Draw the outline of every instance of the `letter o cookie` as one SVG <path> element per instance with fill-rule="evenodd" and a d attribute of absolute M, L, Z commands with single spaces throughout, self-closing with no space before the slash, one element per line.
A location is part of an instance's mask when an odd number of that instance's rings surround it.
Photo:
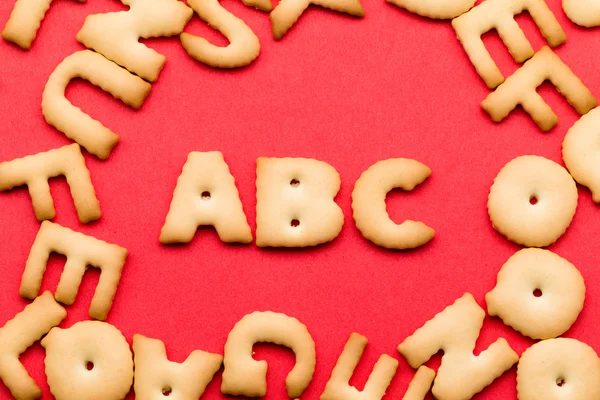
<path fill-rule="evenodd" d="M 532 155 L 526 155 L 514 159 L 505 165 L 496 177 L 489 193 L 487 207 L 493 228 L 513 242 L 529 247 L 544 247 L 553 243 L 564 234 L 571 222 L 576 210 L 578 196 L 576 184 L 566 170 L 558 164 L 543 157 Z"/>
<path fill-rule="evenodd" d="M 600 398 L 600 360 L 594 350 L 586 344 L 573 339 L 563 338 L 557 338 L 536 343 L 523 353 L 517 368 L 517 391 L 519 400 L 595 400 Z"/>
<path fill-rule="evenodd" d="M 133 356 L 128 343 L 120 331 L 115 327 L 107 323 L 98 321 L 82 321 L 67 329 L 53 328 L 41 343 L 46 350 L 45 369 L 50 390 L 56 400 L 120 400 L 125 398 L 129 392 L 133 382 Z"/>
<path fill-rule="evenodd" d="M 489 316 L 499 316 L 505 324 L 525 335 L 534 339 L 548 339 L 557 337 L 565 333 L 577 319 L 584 305 L 586 288 L 583 277 L 576 267 L 567 260 L 548 250 L 535 248 L 527 248 L 519 251 L 509 258 L 498 273 L 497 284 L 495 288 L 485 296 Z"/>

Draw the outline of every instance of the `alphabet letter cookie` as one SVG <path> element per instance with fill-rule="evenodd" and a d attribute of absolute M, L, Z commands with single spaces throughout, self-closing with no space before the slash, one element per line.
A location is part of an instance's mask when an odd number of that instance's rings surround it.
<path fill-rule="evenodd" d="M 32 201 L 35 214 L 39 221 L 53 219 L 55 215 L 54 203 L 49 188 L 48 179 L 62 175 L 66 177 L 79 219 L 83 223 L 91 222 L 100 218 L 101 214 L 100 206 L 93 187 L 89 171 L 86 166 L 84 157 L 81 153 L 79 145 L 73 144 L 64 147 L 33 155 L 7 162 L 0 163 L 0 191 L 7 190 L 23 185 L 27 185 Z"/>
<path fill-rule="evenodd" d="M 452 19 L 457 17 L 466 12 L 474 6 L 476 0 L 386 0 L 388 2 L 415 14 L 432 19 Z"/>

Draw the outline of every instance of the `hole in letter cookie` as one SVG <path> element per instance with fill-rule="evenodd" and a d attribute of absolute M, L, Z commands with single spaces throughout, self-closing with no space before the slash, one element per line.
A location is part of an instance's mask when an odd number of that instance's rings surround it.
<path fill-rule="evenodd" d="M 129 6 L 131 10 L 101 14 L 89 15 L 85 20 L 83 26 L 77 35 L 77 40 L 87 47 L 94 50 L 142 78 L 152 82 L 156 81 L 163 67 L 166 60 L 165 56 L 137 41 L 141 38 L 152 38 L 179 35 L 193 15 L 193 11 L 182 2 L 175 0 L 121 0 L 123 4 Z"/>
<path fill-rule="evenodd" d="M 191 152 L 178 180 L 168 214 L 164 225 L 161 230 L 160 239 L 161 243 L 187 243 L 192 240 L 199 226 L 209 225 L 214 226 L 221 240 L 228 243 L 252 243 L 252 234 L 243 210 L 234 178 L 231 174 L 229 168 L 220 152 Z"/>
<path fill-rule="evenodd" d="M 46 13 L 50 7 L 53 0 L 17 0 L 9 19 L 2 33 L 2 37 L 6 40 L 14 43 L 24 49 L 29 50 L 36 36 L 37 32 Z M 86 0 L 77 0 L 81 3 Z"/>
<path fill-rule="evenodd" d="M 481 106 L 491 117 L 494 122 L 501 122 L 518 105 L 522 106 L 525 111 L 529 114 L 542 131 L 550 131 L 558 122 L 558 118 L 551 108 L 535 90 L 548 79 L 580 114 L 585 114 L 597 105 L 597 100 L 583 83 L 571 70 L 547 45 L 539 51 L 482 102 Z"/>
<path fill-rule="evenodd" d="M 260 157 L 257 161 L 256 245 L 260 247 L 298 247 L 313 246 L 331 241 L 337 237 L 343 225 L 343 212 L 334 200 L 341 183 L 340 176 L 333 167 L 322 161 L 300 158 L 268 158 Z M 294 179 L 300 182 L 296 187 L 293 183 Z"/>
<path fill-rule="evenodd" d="M 74 302 L 82 279 L 88 265 L 101 269 L 100 278 L 88 312 L 91 318 L 105 320 L 111 307 L 128 253 L 126 249 L 74 231 L 48 221 L 43 221 L 30 252 L 21 281 L 20 293 L 23 297 L 32 299 L 36 297 L 39 291 L 49 255 L 53 252 L 66 256 L 67 260 L 56 291 L 55 298 L 61 303 L 70 305 Z"/>
<path fill-rule="evenodd" d="M 398 158 L 380 161 L 368 168 L 356 182 L 352 195 L 352 205 L 354 218 L 357 228 L 365 238 L 376 244 L 386 248 L 395 249 L 411 249 L 425 244 L 431 240 L 435 234 L 434 230 L 421 222 L 409 220 L 397 225 L 390 219 L 386 209 L 385 199 L 388 192 L 395 188 L 401 188 L 406 191 L 411 191 L 431 175 L 431 169 L 415 160 Z"/>
<path fill-rule="evenodd" d="M 538 342 L 526 350 L 522 355 L 517 368 L 517 391 L 519 400 L 594 400 L 600 398 L 600 360 L 593 348 L 575 339 L 559 338 Z"/>
<path fill-rule="evenodd" d="M 398 350 L 413 368 L 418 368 L 442 349 L 444 354 L 433 385 L 432 392 L 435 398 L 448 400 L 469 399 L 481 391 L 514 365 L 518 360 L 518 356 L 511 348 L 505 339 L 500 338 L 477 356 L 472 354 L 485 317 L 485 312 L 476 302 L 471 294 L 467 293 L 434 317 L 398 346 Z"/>
<path fill-rule="evenodd" d="M 65 98 L 65 90 L 70 81 L 75 78 L 82 78 L 110 93 L 128 105 L 136 109 L 140 107 L 151 90 L 150 84 L 105 58 L 101 55 L 88 50 L 74 53 L 63 60 L 49 77 L 42 96 L 42 112 L 47 122 L 83 147 L 89 152 L 102 159 L 106 159 L 114 146 L 118 143 L 119 137 L 113 132 L 72 104 Z"/>
<path fill-rule="evenodd" d="M 578 194 L 576 185 L 569 173 L 560 165 L 543 157 L 531 155 L 516 157 L 504 166 L 495 178 L 489 194 L 487 208 L 493 227 L 500 233 L 513 242 L 529 247 L 544 247 L 553 243 L 564 234 L 571 222 L 577 207 Z M 532 191 L 536 193 L 537 203 L 532 206 L 530 199 Z"/>
<path fill-rule="evenodd" d="M 296 364 L 286 378 L 287 393 L 290 398 L 297 398 L 302 394 L 312 380 L 316 361 L 315 344 L 305 325 L 294 318 L 278 313 L 268 311 L 248 314 L 239 321 L 230 332 L 225 346 L 224 367 L 221 390 L 223 394 L 236 395 L 241 395 L 249 397 L 263 397 L 266 393 L 266 382 L 267 364 L 264 360 L 258 361 L 253 359 L 252 350 L 255 343 L 266 342 L 285 346 L 293 350 L 296 356 Z"/>
<path fill-rule="evenodd" d="M 56 400 L 79 400 L 83 399 L 98 400 L 123 400 L 129 392 L 133 381 L 133 363 L 132 354 L 128 343 L 119 330 L 108 323 L 97 321 L 83 321 L 75 324 L 67 329 L 53 328 L 47 336 L 40 342 L 46 351 L 45 368 L 50 391 Z M 86 365 L 91 362 L 94 367 L 89 371 Z"/>
<path fill-rule="evenodd" d="M 504 323 L 525 335 L 534 339 L 547 339 L 560 336 L 566 332 L 577 319 L 583 307 L 586 289 L 583 278 L 575 266 L 563 258 L 547 250 L 532 248 L 520 250 L 508 259 L 499 272 L 496 287 L 486 295 L 489 316 L 499 316 Z"/>
<path fill-rule="evenodd" d="M 67 315 L 66 310 L 56 302 L 50 292 L 45 292 L 38 297 L 22 311 L 0 329 L 0 378 L 9 389 L 16 400 L 27 399 L 36 399 L 41 397 L 42 392 L 19 360 L 19 356 L 61 322 Z"/>
<path fill-rule="evenodd" d="M 196 400 L 200 398 L 216 372 L 221 368 L 222 356 L 198 350 L 193 351 L 183 363 L 170 362 L 167 357 L 165 345 L 159 340 L 136 334 L 133 338 L 133 344 L 135 371 L 134 382 L 134 393 L 141 399 L 157 398 L 157 394 L 161 392 L 163 396 L 169 396 L 173 393 L 177 393 L 177 399 L 184 400 Z"/>
<path fill-rule="evenodd" d="M 363 354 L 365 348 L 368 342 L 367 338 L 357 333 L 352 333 L 340 356 L 322 395 L 319 400 L 360 400 L 365 399 L 374 400 L 378 400 L 382 399 L 396 372 L 398 365 L 398 361 L 386 354 L 382 355 L 377 362 L 365 386 L 363 392 L 359 391 L 348 383 Z"/>
<path fill-rule="evenodd" d="M 515 15 L 528 11 L 551 47 L 555 47 L 563 43 L 566 39 L 565 33 L 554 15 L 544 0 L 485 0 L 468 12 L 453 20 L 452 25 L 458 37 L 475 68 L 490 89 L 497 87 L 504 81 L 504 77 L 487 50 L 481 38 L 481 34 L 496 29 L 515 61 L 521 63 L 530 58 L 534 55 L 534 50 L 522 30 L 514 19 Z"/>
<path fill-rule="evenodd" d="M 7 162 L 0 163 L 0 191 L 7 190 L 23 185 L 27 185 L 31 197 L 36 218 L 41 221 L 55 218 L 55 209 L 49 186 L 48 179 L 62 175 L 66 177 L 79 219 L 83 223 L 91 222 L 100 218 L 101 214 L 100 206 L 93 187 L 89 171 L 86 166 L 84 157 L 81 153 L 79 145 L 73 144 L 64 147 L 33 155 Z"/>
<path fill-rule="evenodd" d="M 184 32 L 180 36 L 181 43 L 189 55 L 196 60 L 213 67 L 224 68 L 234 68 L 247 66 L 258 57 L 260 50 L 259 39 L 245 23 L 221 6 L 218 0 L 188 0 L 188 4 L 199 16 L 203 20 L 220 31 L 231 43 L 225 47 L 215 46 L 205 39 Z"/>

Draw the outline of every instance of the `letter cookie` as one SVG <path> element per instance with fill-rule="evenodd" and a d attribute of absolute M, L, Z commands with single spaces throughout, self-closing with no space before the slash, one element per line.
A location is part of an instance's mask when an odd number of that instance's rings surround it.
<path fill-rule="evenodd" d="M 218 0 L 188 0 L 188 4 L 199 16 L 203 20 L 220 31 L 231 43 L 225 47 L 215 46 L 207 40 L 184 32 L 180 36 L 182 45 L 189 55 L 196 60 L 213 67 L 222 68 L 235 68 L 247 66 L 258 57 L 260 50 L 260 43 L 258 38 L 250 28 L 241 20 L 221 6 Z"/>
<path fill-rule="evenodd" d="M 413 378 L 410 383 L 408 389 L 405 394 L 402 400 L 424 400 L 426 396 L 430 390 L 436 374 L 435 371 L 423 365 L 424 366 L 419 367 Z"/>
<path fill-rule="evenodd" d="M 364 10 L 359 0 L 286 0 L 279 3 L 271 13 L 270 16 L 274 38 L 278 40 L 282 38 L 285 33 L 292 27 L 307 8 L 311 4 L 319 6 L 336 11 L 349 14 L 356 17 L 364 17 Z"/>
<path fill-rule="evenodd" d="M 517 369 L 517 391 L 519 400 L 594 400 L 600 398 L 600 360 L 594 350 L 586 344 L 574 339 L 560 338 L 537 342 L 523 353 Z"/>
<path fill-rule="evenodd" d="M 83 147 L 89 152 L 102 159 L 106 159 L 112 149 L 118 142 L 119 138 L 116 134 L 72 104 L 65 96 L 65 90 L 70 81 L 75 78 L 82 78 L 110 93 L 128 105 L 136 109 L 140 108 L 151 89 L 150 84 L 108 60 L 101 55 L 92 51 L 86 50 L 74 53 L 63 60 L 50 76 L 44 90 L 42 98 L 42 112 L 47 122 Z"/>
<path fill-rule="evenodd" d="M 489 53 L 481 39 L 482 34 L 495 29 L 501 38 L 516 62 L 521 63 L 534 56 L 534 50 L 518 24 L 514 19 L 516 15 L 528 10 L 550 47 L 556 47 L 565 42 L 566 36 L 558 21 L 544 0 L 485 0 L 477 6 L 452 21 L 452 25 L 469 58 L 480 76 L 485 82 L 489 89 L 493 89 L 504 81 L 504 77 Z"/>
<path fill-rule="evenodd" d="M 431 240 L 435 234 L 434 230 L 421 222 L 408 220 L 398 225 L 391 220 L 386 210 L 385 198 L 388 192 L 395 188 L 401 188 L 406 191 L 411 191 L 430 176 L 431 170 L 423 164 L 415 160 L 399 158 L 380 161 L 370 167 L 361 176 L 357 181 L 352 196 L 352 205 L 354 218 L 357 228 L 365 238 L 376 244 L 389 249 L 411 249 L 425 244 Z"/>
<path fill-rule="evenodd" d="M 543 132 L 550 131 L 558 122 L 558 118 L 550 107 L 535 90 L 545 81 L 549 80 L 576 110 L 579 114 L 585 114 L 597 105 L 597 100 L 583 83 L 559 57 L 548 47 L 544 47 L 530 59 L 482 102 L 481 106 L 491 117 L 494 122 L 501 122 L 517 105 L 521 105 L 525 111 L 529 114 Z"/>
<path fill-rule="evenodd" d="M 134 390 L 136 397 L 141 400 L 148 399 L 156 399 L 173 394 L 179 400 L 198 400 L 202 395 L 215 374 L 220 368 L 223 356 L 198 350 L 193 351 L 183 363 L 170 362 L 167 357 L 165 346 L 160 340 L 148 338 L 136 333 L 133 338 L 134 363 L 135 367 L 134 380 Z"/>
<path fill-rule="evenodd" d="M 192 17 L 193 11 L 182 2 L 175 0 L 121 0 L 122 3 L 130 7 L 129 11 L 114 12 L 103 14 L 89 15 L 85 20 L 83 26 L 77 35 L 77 40 L 87 47 L 94 50 L 142 78 L 152 82 L 156 81 L 166 61 L 165 56 L 139 42 L 139 38 L 152 38 L 179 35 Z"/>
<path fill-rule="evenodd" d="M 357 333 L 352 333 L 332 372 L 331 377 L 326 386 L 319 400 L 381 400 L 390 384 L 396 372 L 398 365 L 398 361 L 388 355 L 384 354 L 378 360 L 362 392 L 359 391 L 348 383 L 352 376 L 363 354 L 365 348 L 368 343 L 367 338 Z"/>
<path fill-rule="evenodd" d="M 298 247 L 313 246 L 331 241 L 337 237 L 342 228 L 344 215 L 340 207 L 335 203 L 334 198 L 340 189 L 341 179 L 336 170 L 328 164 L 318 160 L 298 158 L 269 158 L 259 157 L 257 163 L 256 245 L 260 247 Z"/>
<path fill-rule="evenodd" d="M 516 243 L 529 247 L 545 247 L 553 243 L 564 234 L 571 222 L 577 207 L 578 194 L 576 185 L 572 178 L 566 170 L 558 164 L 543 157 L 532 155 L 528 155 L 515 158 L 504 166 L 496 177 L 489 193 L 487 206 L 489 215 L 494 228 L 508 239 Z"/>
<path fill-rule="evenodd" d="M 45 292 L 27 306 L 11 320 L 6 323 L 0 330 L 0 378 L 8 388 L 15 400 L 33 400 L 41 397 L 42 391 L 28 373 L 19 360 L 19 356 L 61 322 L 67 315 L 66 310 L 56 302 L 50 292 Z"/>
<path fill-rule="evenodd" d="M 128 343 L 119 330 L 108 323 L 97 321 L 81 321 L 67 329 L 53 328 L 40 344 L 46 349 L 45 368 L 50 391 L 56 400 L 123 400 L 129 392 L 132 385 L 134 372 L 132 354 Z"/>
<path fill-rule="evenodd" d="M 252 243 L 252 234 L 246 218 L 235 182 L 223 157 L 220 152 L 191 152 L 178 180 L 168 214 L 160 236 L 161 243 L 186 243 L 192 240 L 199 225 L 213 225 L 223 242 Z"/>
<path fill-rule="evenodd" d="M 477 356 L 472 354 L 485 317 L 485 312 L 476 302 L 471 294 L 467 293 L 434 317 L 398 346 L 398 350 L 413 368 L 418 368 L 426 362 L 439 351 L 443 350 L 444 354 L 433 385 L 432 392 L 434 397 L 438 399 L 451 400 L 469 399 L 489 385 L 517 362 L 519 358 L 504 338 L 500 338 Z"/>
<path fill-rule="evenodd" d="M 580 118 L 568 131 L 562 143 L 562 152 L 563 160 L 572 177 L 580 184 L 589 188 L 592 194 L 593 202 L 600 203 L 600 152 L 597 145 L 600 138 L 600 108 L 596 108 L 591 111 Z"/>
<path fill-rule="evenodd" d="M 393 4 L 410 12 L 421 16 L 433 19 L 454 19 L 472 8 L 476 2 L 476 0 L 386 0 L 388 3 Z"/>
<path fill-rule="evenodd" d="M 296 356 L 296 364 L 286 378 L 287 393 L 290 398 L 297 398 L 302 394 L 311 381 L 315 369 L 316 359 L 315 344 L 305 325 L 294 318 L 278 313 L 268 312 L 255 312 L 244 317 L 236 324 L 229 334 L 225 347 L 221 392 L 230 395 L 241 395 L 249 397 L 262 397 L 266 395 L 266 375 L 268 366 L 265 360 L 257 361 L 252 358 L 254 344 L 260 342 L 267 342 L 285 346 L 293 350 Z"/>
<path fill-rule="evenodd" d="M 66 256 L 67 260 L 56 291 L 55 298 L 63 304 L 70 305 L 74 303 L 82 279 L 88 265 L 101 269 L 100 279 L 91 303 L 89 310 L 90 317 L 101 320 L 105 320 L 111 307 L 128 253 L 126 249 L 74 231 L 48 221 L 43 221 L 30 252 L 21 281 L 20 295 L 26 298 L 33 299 L 38 295 L 49 256 L 53 251 Z"/>
<path fill-rule="evenodd" d="M 17 0 L 7 23 L 2 33 L 2 37 L 6 40 L 14 43 L 26 50 L 30 49 L 33 42 L 36 36 L 37 32 L 46 13 L 51 6 L 52 0 Z M 86 0 L 78 0 L 81 3 Z"/>
<path fill-rule="evenodd" d="M 600 1 L 596 0 L 563 0 L 562 3 L 563 9 L 568 18 L 574 23 L 581 26 L 590 28 L 600 26 Z"/>
<path fill-rule="evenodd" d="M 575 266 L 563 258 L 547 250 L 532 248 L 528 248 L 519 251 L 509 258 L 498 273 L 498 282 L 495 288 L 486 295 L 489 316 L 499 316 L 505 324 L 525 335 L 534 339 L 548 339 L 557 337 L 565 333 L 577 319 L 584 305 L 585 295 L 586 290 L 583 278 Z"/>
<path fill-rule="evenodd" d="M 9 190 L 20 185 L 27 185 L 31 197 L 36 218 L 40 221 L 52 219 L 56 216 L 53 199 L 47 179 L 62 175 L 66 177 L 79 219 L 83 224 L 99 219 L 101 215 L 100 206 L 93 187 L 89 171 L 86 166 L 85 160 L 78 144 L 72 144 L 64 147 L 33 155 L 7 162 L 0 163 L 0 191 Z"/>

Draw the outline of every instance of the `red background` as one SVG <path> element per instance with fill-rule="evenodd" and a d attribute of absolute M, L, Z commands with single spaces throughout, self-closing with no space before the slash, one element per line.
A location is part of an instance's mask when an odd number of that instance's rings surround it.
<path fill-rule="evenodd" d="M 268 15 L 228 0 L 222 4 L 245 21 L 261 39 L 261 56 L 250 67 L 233 71 L 214 70 L 189 58 L 176 38 L 145 41 L 167 57 L 167 64 L 140 111 L 132 110 L 86 82 L 73 82 L 66 94 L 77 105 L 121 136 L 121 141 L 106 162 L 85 154 L 103 213 L 101 220 L 89 225 L 79 224 L 64 178 L 51 181 L 59 224 L 128 248 L 130 254 L 108 322 L 118 327 L 129 340 L 136 332 L 165 341 L 170 358 L 182 362 L 193 349 L 222 353 L 229 330 L 242 316 L 256 310 L 272 310 L 294 316 L 307 325 L 317 344 L 317 366 L 314 378 L 303 398 L 318 399 L 349 334 L 356 330 L 371 341 L 351 382 L 361 389 L 377 358 L 384 352 L 400 359 L 400 367 L 386 398 L 401 398 L 414 372 L 395 350 L 402 340 L 465 292 L 471 292 L 483 307 L 485 294 L 494 287 L 497 270 L 518 248 L 492 230 L 485 206 L 491 182 L 503 164 L 520 155 L 537 154 L 561 163 L 561 139 L 579 116 L 549 84 L 539 89 L 561 120 L 549 134 L 541 133 L 525 113 L 517 110 L 501 124 L 494 124 L 478 105 L 489 92 L 474 70 L 448 22 L 426 20 L 379 0 L 362 0 L 367 14 L 362 20 L 311 6 L 279 43 L 272 38 Z M 177 180 L 189 151 L 222 151 L 234 175 L 250 225 L 255 229 L 255 161 L 258 156 L 314 158 L 328 162 L 341 173 L 342 186 L 336 200 L 346 214 L 343 230 L 333 243 L 311 249 L 270 250 L 221 243 L 212 229 L 201 229 L 190 245 L 165 247 L 157 241 Z M 87 4 L 57 0 L 48 12 L 30 52 L 0 40 L 0 161 L 6 161 L 71 143 L 64 135 L 47 125 L 41 114 L 41 95 L 48 76 L 64 57 L 84 47 L 74 39 L 86 15 L 127 9 L 116 0 L 89 0 Z M 411 194 L 394 191 L 387 197 L 388 212 L 397 223 L 407 218 L 422 220 L 436 230 L 436 238 L 422 249 L 404 252 L 384 250 L 363 239 L 353 224 L 350 193 L 357 178 L 372 162 L 393 157 L 415 158 L 429 166 L 434 174 Z M 577 338 L 600 350 L 600 336 L 595 325 L 600 308 L 596 249 L 600 246 L 600 214 L 586 188 L 581 188 L 578 211 L 568 231 L 551 249 L 578 266 L 588 286 L 584 310 L 567 336 Z M 17 293 L 23 268 L 38 228 L 26 189 L 0 193 L 1 325 L 27 304 Z M 578 28 L 565 17 L 559 0 L 547 1 L 567 33 L 568 41 L 555 51 L 596 95 L 600 95 L 600 78 L 595 67 L 600 59 L 598 31 Z M 267 399 L 285 399 L 284 378 L 293 364 L 293 354 L 280 347 L 256 345 L 257 357 L 269 360 Z M 495 319 L 486 318 L 476 353 L 503 335 L 519 354 L 533 343 Z M 74 306 L 68 307 L 64 328 L 84 319 L 98 276 L 95 271 L 87 273 Z M 476 398 L 495 399 L 516 398 L 515 367 Z M 518 68 L 495 33 L 485 35 L 484 40 L 506 77 Z M 21 358 L 48 398 L 41 347 L 37 344 Z M 227 41 L 195 17 L 185 30 L 208 38 L 218 45 Z M 54 290 L 65 258 L 54 257 L 49 266 L 42 288 Z M 530 17 L 516 18 L 537 50 L 545 43 Z M 220 398 L 220 372 L 209 386 L 204 398 Z M 14 1 L 1 1 L 0 26 L 7 21 Z M 0 386 L 0 397 L 9 398 L 9 391 Z"/>

